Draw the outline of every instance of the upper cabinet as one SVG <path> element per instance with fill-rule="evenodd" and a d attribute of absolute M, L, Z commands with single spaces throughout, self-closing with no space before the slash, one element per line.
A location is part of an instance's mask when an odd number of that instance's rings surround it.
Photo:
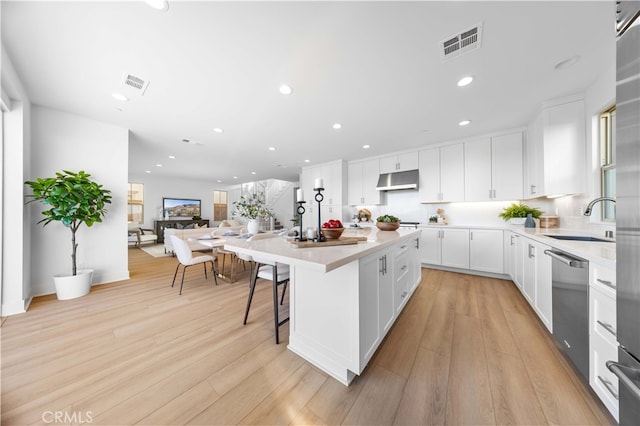
<path fill-rule="evenodd" d="M 524 194 L 525 198 L 576 194 L 584 192 L 586 158 L 585 141 L 585 107 L 582 99 L 567 101 L 561 101 L 544 108 L 529 125 L 526 147 L 526 164 Z"/>
<path fill-rule="evenodd" d="M 429 149 L 423 150 L 419 152 L 419 194 L 421 203 L 428 203 L 462 201 L 464 200 L 464 145 L 460 143 Z"/>
<path fill-rule="evenodd" d="M 306 202 L 305 208 L 307 213 L 317 212 L 317 203 L 315 199 L 316 192 L 314 190 L 316 179 L 322 179 L 324 190 L 322 194 L 324 198 L 322 202 L 322 207 L 337 206 L 342 206 L 346 198 L 346 165 L 344 161 L 340 160 L 302 168 L 300 179 L 300 186 L 303 191 L 304 199 Z M 335 217 L 342 216 L 338 208 L 334 215 Z M 328 212 L 335 213 L 332 207 Z"/>
<path fill-rule="evenodd" d="M 381 193 L 376 188 L 380 173 L 379 160 L 375 159 L 372 160 L 350 162 L 348 165 L 348 205 L 372 205 L 381 204 Z"/>
<path fill-rule="evenodd" d="M 564 195 L 584 193 L 586 156 L 585 147 L 585 110 L 584 101 L 581 99 L 576 101 L 561 104 L 545 108 L 542 112 L 544 164 L 544 185 L 545 195 Z"/>
<path fill-rule="evenodd" d="M 390 173 L 418 169 L 419 165 L 417 152 L 412 152 L 410 153 L 404 153 L 380 158 L 379 163 L 380 173 Z"/>
<path fill-rule="evenodd" d="M 523 198 L 523 136 L 522 132 L 508 134 L 464 143 L 465 157 L 464 179 L 465 201 L 484 201 L 515 200 Z"/>

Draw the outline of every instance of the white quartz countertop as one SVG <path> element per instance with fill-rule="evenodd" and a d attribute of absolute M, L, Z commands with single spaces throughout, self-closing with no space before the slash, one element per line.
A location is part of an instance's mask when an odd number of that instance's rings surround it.
<path fill-rule="evenodd" d="M 546 235 L 559 235 L 588 236 L 600 238 L 606 240 L 603 236 L 591 234 L 587 232 L 563 228 L 525 228 L 521 226 L 510 226 L 509 230 L 522 235 L 533 239 L 539 242 L 585 259 L 589 261 L 614 269 L 616 266 L 616 242 L 604 242 L 561 240 L 552 238 Z"/>
<path fill-rule="evenodd" d="M 421 234 L 419 229 L 401 228 L 396 231 L 381 231 L 374 227 L 364 228 L 346 228 L 341 237 L 367 236 L 367 240 L 356 244 L 320 247 L 298 248 L 288 242 L 286 238 L 280 237 L 250 241 L 238 239 L 227 239 L 224 245 L 225 249 L 236 252 L 251 255 L 265 254 L 270 259 L 286 264 L 304 267 L 322 272 L 328 272 L 403 240 L 417 237 Z"/>

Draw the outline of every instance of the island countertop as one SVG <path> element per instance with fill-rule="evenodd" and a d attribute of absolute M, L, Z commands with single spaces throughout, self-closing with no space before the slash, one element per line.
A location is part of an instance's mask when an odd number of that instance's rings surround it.
<path fill-rule="evenodd" d="M 256 252 L 268 254 L 271 259 L 286 264 L 300 266 L 321 272 L 328 272 L 354 261 L 383 248 L 394 244 L 403 239 L 419 236 L 421 230 L 401 228 L 395 231 L 381 231 L 374 227 L 366 228 L 346 228 L 341 237 L 351 237 L 366 236 L 367 240 L 356 244 L 319 247 L 297 248 L 285 238 L 281 237 L 249 241 L 238 239 L 227 239 L 224 245 L 225 249 L 250 255 Z"/>

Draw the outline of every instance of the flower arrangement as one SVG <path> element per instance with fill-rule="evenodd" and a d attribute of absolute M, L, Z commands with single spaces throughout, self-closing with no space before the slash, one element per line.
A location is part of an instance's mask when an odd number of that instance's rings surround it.
<path fill-rule="evenodd" d="M 236 209 L 233 213 L 232 218 L 238 216 L 250 219 L 256 219 L 259 217 L 266 219 L 273 216 L 273 212 L 268 208 L 266 206 L 264 202 L 264 194 L 259 194 L 255 193 L 247 196 L 241 196 L 240 200 L 232 202 Z"/>

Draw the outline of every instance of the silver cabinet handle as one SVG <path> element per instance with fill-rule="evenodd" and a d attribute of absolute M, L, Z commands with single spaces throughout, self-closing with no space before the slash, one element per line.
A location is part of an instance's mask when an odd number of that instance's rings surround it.
<path fill-rule="evenodd" d="M 598 375 L 597 377 L 612 395 L 616 400 L 619 400 L 619 396 L 618 394 L 613 387 L 613 385 L 609 380 L 602 377 Z"/>
<path fill-rule="evenodd" d="M 536 194 L 536 185 L 531 185 L 530 193 L 532 194 Z"/>
<path fill-rule="evenodd" d="M 408 293 L 406 291 L 401 294 L 401 298 L 405 298 L 406 297 Z"/>
<path fill-rule="evenodd" d="M 553 251 L 553 250 L 548 249 L 543 251 L 545 254 L 571 267 L 582 268 L 588 267 L 585 262 L 575 258 L 569 257 L 560 252 Z"/>
<path fill-rule="evenodd" d="M 605 323 L 599 320 L 596 322 L 615 337 L 617 337 L 616 329 L 614 328 L 613 327 L 611 324 Z"/>
<path fill-rule="evenodd" d="M 632 394 L 636 400 L 640 400 L 640 388 L 636 385 L 632 379 L 632 377 L 637 380 L 640 375 L 640 370 L 636 370 L 614 361 L 607 361 L 606 364 L 607 368 L 618 377 L 620 383 L 624 385 Z"/>
<path fill-rule="evenodd" d="M 420 248 L 420 238 L 417 238 L 415 239 L 416 243 L 415 248 L 418 249 Z"/>
<path fill-rule="evenodd" d="M 611 281 L 605 280 L 603 280 L 599 278 L 597 278 L 596 281 L 600 283 L 613 289 L 615 289 L 617 288 L 615 284 L 614 285 Z"/>
<path fill-rule="evenodd" d="M 402 245 L 400 248 L 401 250 L 406 248 L 406 245 Z"/>
<path fill-rule="evenodd" d="M 402 271 L 403 269 L 403 271 L 407 269 L 407 265 L 403 265 L 401 268 Z"/>
<path fill-rule="evenodd" d="M 533 246 L 534 245 L 528 244 L 528 257 L 531 258 L 535 258 L 535 253 L 531 251 L 536 248 Z"/>

